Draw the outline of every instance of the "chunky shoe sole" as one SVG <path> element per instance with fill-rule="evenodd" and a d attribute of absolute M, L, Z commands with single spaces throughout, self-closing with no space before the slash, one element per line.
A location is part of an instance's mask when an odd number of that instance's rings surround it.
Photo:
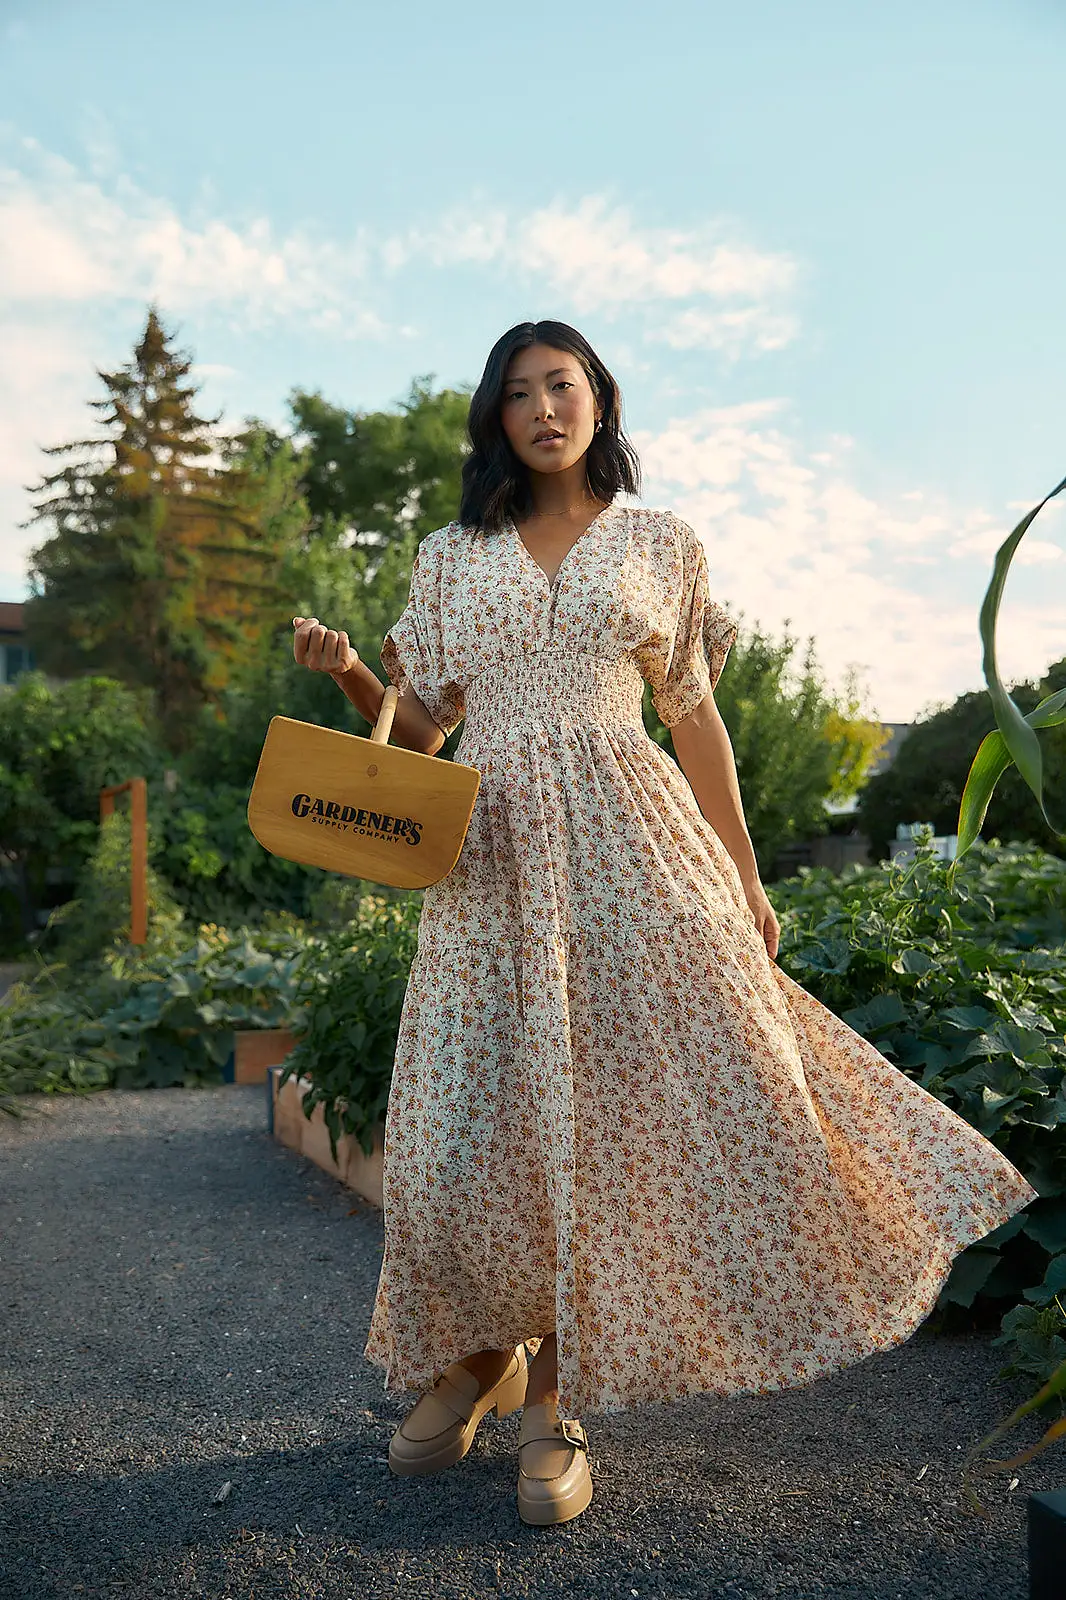
<path fill-rule="evenodd" d="M 588 1464 L 588 1439 L 582 1424 L 578 1420 L 548 1418 L 540 1407 L 533 1406 L 524 1412 L 520 1434 L 517 1497 L 519 1515 L 523 1522 L 541 1527 L 569 1521 L 586 1510 L 593 1497 L 593 1483 Z M 532 1476 L 522 1470 L 522 1446 L 537 1441 L 573 1445 L 570 1459 L 561 1472 L 553 1477 Z"/>
<path fill-rule="evenodd" d="M 482 1417 L 491 1410 L 500 1419 L 521 1408 L 525 1398 L 528 1370 L 523 1346 L 519 1346 L 500 1380 L 491 1388 L 475 1398 L 465 1395 L 451 1383 L 446 1374 L 439 1378 L 430 1393 L 455 1413 L 455 1419 L 438 1434 L 425 1440 L 412 1439 L 403 1434 L 403 1422 L 395 1432 L 390 1443 L 388 1460 L 393 1473 L 404 1476 L 430 1474 L 444 1470 L 462 1459 L 469 1452 Z"/>

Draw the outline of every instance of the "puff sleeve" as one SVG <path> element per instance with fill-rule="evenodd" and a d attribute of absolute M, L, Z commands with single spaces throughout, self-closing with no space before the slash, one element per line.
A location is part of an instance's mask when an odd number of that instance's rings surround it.
<path fill-rule="evenodd" d="M 464 695 L 446 651 L 443 599 L 443 550 L 441 542 L 432 534 L 425 536 L 415 551 L 408 604 L 384 637 L 380 658 L 391 682 L 402 692 L 408 683 L 446 736 L 465 718 Z"/>
<path fill-rule="evenodd" d="M 642 662 L 643 673 L 651 688 L 652 703 L 664 726 L 671 727 L 689 715 L 709 691 L 716 686 L 739 629 L 736 623 L 717 602 L 710 598 L 707 560 L 702 542 L 688 525 L 678 520 L 675 526 L 680 536 L 680 580 L 669 599 L 664 626 L 648 644 Z"/>

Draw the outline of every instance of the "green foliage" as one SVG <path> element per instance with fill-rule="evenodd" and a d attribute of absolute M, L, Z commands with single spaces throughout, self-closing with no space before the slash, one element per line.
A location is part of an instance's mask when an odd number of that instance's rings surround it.
<path fill-rule="evenodd" d="M 63 968 L 56 974 L 41 964 L 37 972 L 13 985 L 0 1008 L 0 1112 L 17 1113 L 12 1096 L 34 1093 L 76 1093 L 109 1087 L 115 1074 L 113 1061 L 104 1033 L 95 1018 L 107 1009 L 116 992 L 108 974 L 102 970 L 78 984 L 72 984 Z"/>
<path fill-rule="evenodd" d="M 303 529 L 295 488 L 299 468 L 290 447 L 272 453 L 260 429 L 226 442 L 214 433 L 218 419 L 201 418 L 193 409 L 195 387 L 186 384 L 192 361 L 173 352 L 154 308 L 131 361 L 116 373 L 99 373 L 108 396 L 91 402 L 111 434 L 48 448 L 47 455 L 81 455 L 34 487 L 39 497 L 31 520 L 53 524 L 54 532 L 31 556 L 32 596 L 26 607 L 27 632 L 42 669 L 63 677 L 93 670 L 150 690 L 158 718 L 172 750 L 182 748 L 193 711 L 226 682 L 235 662 L 255 652 L 264 606 L 278 600 L 274 581 L 282 541 Z M 222 468 L 205 463 L 216 451 L 223 456 Z"/>
<path fill-rule="evenodd" d="M 988 694 L 983 691 L 964 694 L 950 705 L 940 707 L 913 726 L 899 744 L 891 766 L 870 779 L 861 797 L 856 820 L 878 858 L 887 855 L 897 824 L 919 820 L 931 823 L 938 834 L 949 835 L 957 832 L 962 798 L 975 751 L 996 725 Z M 1034 796 L 1013 764 L 998 778 L 983 824 L 986 835 L 1007 841 L 1028 842 L 1060 856 L 1066 854 L 1066 842 L 1047 825 Z M 1066 725 L 1048 728 L 1041 734 L 1045 787 L 1052 792 L 1066 792 Z M 1038 685 L 1025 682 L 1011 686 L 1011 696 L 1022 713 L 1031 713 L 1045 697 L 1066 687 L 1066 658 L 1053 664 Z"/>
<path fill-rule="evenodd" d="M 160 774 L 162 757 L 151 735 L 145 696 L 104 677 L 89 677 L 52 685 L 39 673 L 28 673 L 0 698 L 0 859 L 6 859 L 21 917 L 23 938 L 38 932 L 38 912 L 47 907 L 51 888 L 71 890 L 98 840 L 99 789 L 142 774 L 151 782 Z"/>
<path fill-rule="evenodd" d="M 367 533 L 391 540 L 412 531 L 418 538 L 453 519 L 459 503 L 462 460 L 468 448 L 466 424 L 470 390 L 432 390 L 432 376 L 413 381 L 408 396 L 395 411 L 365 413 L 330 404 L 318 393 L 294 390 L 289 402 L 297 441 L 305 452 L 303 488 L 314 534 L 332 543 L 342 534 L 354 533 L 358 544 Z"/>
<path fill-rule="evenodd" d="M 1024 915 L 1021 948 L 1015 943 L 1014 924 L 1001 917 L 984 881 L 995 849 L 982 843 L 966 860 L 954 892 L 946 888 L 946 867 L 922 841 L 914 861 L 905 867 L 850 868 L 835 882 L 823 869 L 802 869 L 798 879 L 773 887 L 783 934 L 778 958 L 789 974 L 894 1062 L 996 1143 L 1045 1195 L 1066 1192 L 1066 1098 L 1060 1093 L 1066 1063 L 1066 996 L 1059 902 L 1066 893 L 1066 865 L 1016 847 L 996 862 L 996 878 L 1013 883 L 1014 909 Z"/>
<path fill-rule="evenodd" d="M 335 1157 L 337 1139 L 345 1132 L 357 1138 L 365 1154 L 371 1154 L 374 1123 L 384 1119 L 404 998 L 417 943 L 417 929 L 422 897 L 420 893 L 392 903 L 377 895 L 364 897 L 357 920 L 346 930 L 310 942 L 301 960 L 297 1001 L 301 1008 L 300 1036 L 295 1050 L 287 1058 L 280 1082 L 297 1075 L 309 1079 L 312 1086 L 303 1101 L 304 1114 L 309 1117 L 320 1102 Z"/>
<path fill-rule="evenodd" d="M 62 1093 L 107 1087 L 138 1088 L 220 1083 L 235 1029 L 287 1026 L 297 1005 L 297 974 L 307 934 L 298 924 L 284 922 L 272 929 L 228 931 L 208 924 L 175 952 L 160 948 L 144 954 L 130 946 L 110 948 L 103 961 L 78 967 L 41 964 L 35 976 L 15 986 L 0 1009 L 0 1108 L 12 1109 L 10 1096 L 29 1092 Z"/>
<path fill-rule="evenodd" d="M 190 917 L 228 922 L 259 918 L 267 909 L 283 909 L 300 916 L 312 916 L 315 898 L 323 893 L 330 875 L 268 854 L 250 834 L 246 819 L 248 797 L 270 718 L 278 714 L 367 736 L 371 729 L 328 675 L 310 672 L 294 664 L 291 615 L 316 615 L 348 632 L 354 646 L 384 681 L 379 656 L 382 637 L 405 606 L 416 540 L 409 532 L 376 552 L 317 543 L 288 557 L 284 568 L 290 601 L 276 619 L 269 653 L 252 672 L 240 674 L 220 695 L 216 706 L 204 709 L 179 765 L 175 790 L 153 797 L 153 859 Z"/>
<path fill-rule="evenodd" d="M 403 904 L 409 900 L 413 891 L 376 884 L 369 880 L 350 878 L 327 872 L 323 873 L 308 897 L 306 920 L 314 930 L 329 933 L 347 929 L 362 924 L 367 914 L 367 900 L 392 904 Z"/>
<path fill-rule="evenodd" d="M 53 911 L 37 948 L 69 967 L 102 957 L 108 950 L 125 949 L 129 946 L 131 906 L 131 825 L 128 811 L 116 811 L 98 826 L 94 849 L 80 876 L 75 897 Z M 145 955 L 172 950 L 179 935 L 184 915 L 160 876 L 149 866 L 147 874 L 147 942 L 144 948 Z"/>
<path fill-rule="evenodd" d="M 247 785 L 182 781 L 174 794 L 160 797 L 153 811 L 152 860 L 163 874 L 188 917 L 198 922 L 212 920 L 227 925 L 259 922 L 267 911 L 284 911 L 300 917 L 306 912 L 308 900 L 324 874 L 266 852 L 253 837 L 246 821 L 250 779 Z"/>
<path fill-rule="evenodd" d="M 353 646 L 384 683 L 380 657 L 381 639 L 406 605 L 416 541 L 407 535 L 377 552 L 318 543 L 288 554 L 279 581 L 287 600 L 272 615 L 262 653 L 250 669 L 235 676 L 214 707 L 202 711 L 180 767 L 183 780 L 250 789 L 269 721 L 276 714 L 367 736 L 370 727 L 328 674 L 310 672 L 293 661 L 293 615 L 318 616 L 328 625 L 347 631 Z"/>
<path fill-rule="evenodd" d="M 182 781 L 173 795 L 160 795 L 153 806 L 152 861 L 170 885 L 185 914 L 197 923 L 209 920 L 232 926 L 247 922 L 257 925 L 274 911 L 318 923 L 334 924 L 344 920 L 343 908 L 371 891 L 392 898 L 402 891 L 385 890 L 364 880 L 343 879 L 317 868 L 304 866 L 267 852 L 254 838 L 246 822 L 250 781 L 240 785 Z"/>
<path fill-rule="evenodd" d="M 801 671 L 792 662 L 798 641 L 788 633 L 778 642 L 756 628 L 739 634 L 714 694 L 732 743 L 748 828 L 764 882 L 769 880 L 779 852 L 791 842 L 827 833 L 830 824 L 826 801 L 840 802 L 856 792 L 885 737 L 879 724 L 863 715 L 853 675 L 840 699 L 830 693 L 816 663 L 813 644 L 809 639 Z M 672 739 L 656 714 L 646 686 L 643 705 L 645 728 L 672 755 Z"/>
<path fill-rule="evenodd" d="M 128 858 L 115 848 L 83 878 L 100 843 L 99 789 L 138 774 L 148 777 L 150 881 L 160 911 L 166 898 L 194 922 L 257 923 L 274 910 L 314 918 L 316 899 L 369 892 L 365 882 L 337 891 L 329 874 L 270 855 L 256 842 L 246 823 L 247 800 L 266 728 L 274 711 L 369 731 L 331 679 L 297 668 L 291 657 L 291 630 L 278 645 L 275 677 L 280 705 L 241 687 L 225 691 L 222 701 L 232 720 L 223 723 L 205 713 L 200 740 L 178 766 L 173 791 L 163 781 L 166 757 L 152 740 L 145 698 L 106 678 L 87 678 L 51 685 L 39 674 L 25 674 L 0 702 L 0 856 L 6 858 L 12 886 L 5 891 L 14 912 L 25 904 L 22 937 L 10 941 L 12 953 L 24 948 L 25 936 L 38 933 L 38 911 L 60 900 L 44 948 L 55 949 L 59 931 L 69 923 L 69 940 L 80 925 L 88 942 L 76 954 L 70 941 L 63 959 L 79 959 L 89 954 L 98 928 L 102 946 L 121 925 L 128 902 Z M 317 716 L 301 697 L 309 690 L 321 695 L 323 715 Z M 69 901 L 74 893 L 87 905 L 84 912 Z M 4 919 L 14 936 L 20 918 Z"/>
<path fill-rule="evenodd" d="M 239 930 L 234 934 L 209 925 L 202 928 L 195 944 L 173 960 L 159 957 L 128 969 L 130 988 L 125 998 L 101 1019 L 116 1059 L 116 1087 L 149 1087 L 221 1080 L 221 1070 L 231 1050 L 233 1029 L 278 1027 L 290 1023 L 296 1003 L 296 975 L 302 952 L 302 939 L 291 931 Z M 116 966 L 115 978 L 125 976 Z"/>
<path fill-rule="evenodd" d="M 936 858 L 926 836 L 908 867 L 849 868 L 838 878 L 823 869 L 802 869 L 797 878 L 774 886 L 774 899 L 783 930 L 778 958 L 781 967 L 902 1069 L 994 1143 L 1033 1184 L 1041 1198 L 957 1258 L 938 1305 L 968 1307 L 1027 1298 L 1045 1306 L 1058 1290 L 1066 1245 L 1066 862 L 1035 849 L 977 842 L 960 864 L 953 889 L 947 886 L 947 865 Z"/>
<path fill-rule="evenodd" d="M 1028 1303 L 1021 1303 L 1003 1316 L 1000 1335 L 992 1341 L 995 1345 L 1007 1346 L 1011 1352 L 1011 1361 L 999 1372 L 1001 1377 L 1031 1377 L 1043 1382 L 1066 1358 L 1066 1313 L 1057 1299 L 1041 1307 Z"/>
<path fill-rule="evenodd" d="M 995 733 L 976 757 L 962 798 L 958 828 L 958 857 L 964 856 L 981 829 L 991 793 L 1006 762 L 1012 762 L 1025 781 L 1046 826 L 1066 841 L 1066 814 L 1049 815 L 1043 749 L 1036 730 L 1066 723 L 1066 690 L 1053 696 L 1026 717 L 1007 691 L 998 671 L 996 635 L 999 609 L 1012 560 L 1024 535 L 1045 504 L 1066 490 L 1066 478 L 1023 517 L 997 550 L 992 574 L 981 608 L 979 623 L 983 652 L 983 671 L 997 725 Z"/>

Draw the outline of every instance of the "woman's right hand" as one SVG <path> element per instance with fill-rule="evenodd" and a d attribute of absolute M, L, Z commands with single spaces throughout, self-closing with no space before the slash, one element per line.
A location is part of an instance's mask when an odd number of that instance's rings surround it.
<path fill-rule="evenodd" d="M 316 618 L 293 617 L 295 662 L 312 670 L 327 672 L 335 676 L 343 676 L 359 659 L 358 654 L 350 644 L 347 633 L 325 628 Z"/>

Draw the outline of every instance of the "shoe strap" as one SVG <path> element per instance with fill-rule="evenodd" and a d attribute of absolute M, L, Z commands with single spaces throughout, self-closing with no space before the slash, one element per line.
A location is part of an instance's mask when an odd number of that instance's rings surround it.
<path fill-rule="evenodd" d="M 577 1419 L 557 1419 L 548 1434 L 532 1435 L 521 1440 L 519 1450 L 522 1445 L 535 1442 L 556 1440 L 561 1436 L 577 1447 L 588 1451 L 588 1440 L 583 1425 Z"/>
<path fill-rule="evenodd" d="M 463 1420 L 468 1422 L 472 1419 L 475 1400 L 480 1397 L 470 1397 L 462 1393 L 445 1374 L 441 1374 L 431 1391 L 432 1395 L 439 1400 Z"/>

